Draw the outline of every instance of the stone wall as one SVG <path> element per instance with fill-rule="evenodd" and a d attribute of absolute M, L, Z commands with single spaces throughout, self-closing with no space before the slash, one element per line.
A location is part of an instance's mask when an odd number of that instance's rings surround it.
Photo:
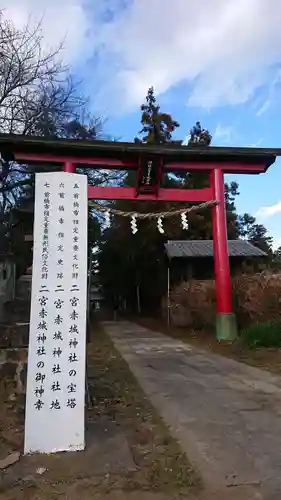
<path fill-rule="evenodd" d="M 14 384 L 14 392 L 17 394 L 25 394 L 26 390 L 27 370 L 27 363 L 28 349 L 24 348 L 12 348 L 10 349 L 4 349 L 0 350 L 0 380 L 5 381 L 10 384 Z"/>
<path fill-rule="evenodd" d="M 27 368 L 29 328 L 31 276 L 23 276 L 17 283 L 15 300 L 5 305 L 5 316 L 4 321 L 0 322 L 0 376 L 2 395 L 0 418 L 1 422 L 14 422 L 15 417 L 17 421 L 17 429 L 22 428 L 24 422 L 25 404 L 25 400 L 27 377 Z M 6 451 L 17 449 L 14 445 L 10 445 L 13 441 L 13 435 L 9 433 L 5 426 L 5 432 L 0 434 L 0 438 L 6 442 Z"/>
<path fill-rule="evenodd" d="M 14 263 L 7 261 L 5 262 L 0 262 L 0 321 L 2 320 L 5 312 L 5 304 L 14 300 L 15 294 L 15 275 L 16 269 Z"/>
<path fill-rule="evenodd" d="M 29 332 L 30 305 L 31 293 L 31 276 L 23 276 L 17 281 L 16 288 L 16 296 L 14 300 L 6 304 L 5 305 L 4 316 L 0 322 L 0 349 L 12 348 L 14 349 L 28 346 Z"/>

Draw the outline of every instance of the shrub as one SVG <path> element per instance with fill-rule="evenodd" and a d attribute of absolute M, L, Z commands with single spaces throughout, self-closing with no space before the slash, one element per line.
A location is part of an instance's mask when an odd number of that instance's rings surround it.
<path fill-rule="evenodd" d="M 246 275 L 240 275 L 232 280 L 233 303 L 239 328 L 243 328 L 257 323 L 264 323 L 274 321 L 281 322 L 281 279 L 280 275 L 268 274 L 263 273 L 250 276 Z"/>
<path fill-rule="evenodd" d="M 176 326 L 191 326 L 196 329 L 213 328 L 215 322 L 216 316 L 215 297 L 216 299 L 215 290 L 212 281 L 202 281 L 191 280 L 181 284 L 172 290 L 170 297 L 170 316 L 172 324 Z M 164 299 L 163 304 L 163 313 L 165 314 L 166 301 Z"/>
<path fill-rule="evenodd" d="M 273 321 L 265 323 L 255 324 L 245 329 L 241 333 L 241 337 L 244 342 L 250 347 L 281 347 L 281 322 L 276 322 Z"/>
<path fill-rule="evenodd" d="M 273 322 L 274 323 L 281 323 L 281 275 L 268 274 L 263 273 L 250 276 L 246 275 L 235 276 L 232 280 L 232 291 L 234 312 L 236 313 L 237 321 L 239 329 L 243 329 L 253 324 Z M 182 326 L 191 327 L 199 329 L 214 329 L 216 313 L 216 297 L 215 282 L 212 280 L 201 281 L 195 280 L 182 283 L 173 288 L 170 295 L 170 315 L 172 323 L 176 326 Z M 165 305 L 165 301 L 163 301 L 163 311 L 166 316 Z"/>

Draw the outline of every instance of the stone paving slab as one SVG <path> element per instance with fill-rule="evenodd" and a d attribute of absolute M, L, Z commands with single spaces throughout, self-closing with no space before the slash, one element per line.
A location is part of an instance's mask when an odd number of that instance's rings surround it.
<path fill-rule="evenodd" d="M 281 378 L 266 372 L 218 355 L 201 350 L 129 322 L 104 322 L 103 326 L 128 364 L 145 392 L 171 429 L 172 434 L 179 439 L 182 447 L 191 461 L 199 467 L 206 483 L 215 493 L 224 490 L 227 494 L 226 498 L 232 498 L 232 494 L 235 490 L 240 500 L 248 499 L 281 500 Z"/>

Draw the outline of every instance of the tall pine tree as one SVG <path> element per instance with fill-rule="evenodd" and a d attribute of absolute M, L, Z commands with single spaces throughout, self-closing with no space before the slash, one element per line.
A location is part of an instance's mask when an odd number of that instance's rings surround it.
<path fill-rule="evenodd" d="M 136 137 L 135 142 L 141 142 L 151 144 L 161 144 L 172 141 L 172 135 L 175 129 L 179 127 L 179 123 L 172 118 L 170 114 L 164 113 L 160 111 L 160 106 L 156 103 L 156 99 L 154 93 L 154 88 L 150 86 L 146 98 L 146 103 L 141 106 L 141 113 L 142 111 L 141 120 L 142 128 L 140 133 L 143 137 L 140 139 Z"/>

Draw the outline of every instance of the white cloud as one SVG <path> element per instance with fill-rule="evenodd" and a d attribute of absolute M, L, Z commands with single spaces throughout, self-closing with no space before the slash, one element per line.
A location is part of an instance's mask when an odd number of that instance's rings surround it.
<path fill-rule="evenodd" d="M 262 143 L 264 142 L 264 138 L 259 138 L 255 143 L 249 144 L 249 148 L 250 147 L 256 148 L 261 147 Z"/>
<path fill-rule="evenodd" d="M 217 141 L 220 144 L 229 144 L 233 138 L 234 130 L 232 126 L 221 125 L 219 122 L 216 127 L 215 132 L 213 137 L 213 141 Z"/>
<path fill-rule="evenodd" d="M 275 77 L 268 87 L 268 96 L 261 106 L 259 108 L 256 113 L 256 116 L 259 117 L 263 115 L 270 107 L 274 101 L 274 99 L 276 92 L 276 88 L 279 83 L 280 83 L 281 79 L 281 73 L 280 68 L 277 72 Z"/>
<path fill-rule="evenodd" d="M 258 217 L 263 220 L 275 215 L 281 213 L 281 201 L 280 201 L 276 203 L 276 204 L 268 206 L 261 207 L 258 211 L 256 215 Z"/>
<path fill-rule="evenodd" d="M 266 99 L 262 105 L 258 110 L 256 113 L 256 116 L 259 117 L 263 115 L 270 107 L 271 103 L 271 101 L 268 97 L 268 99 Z"/>
<path fill-rule="evenodd" d="M 273 80 L 277 70 L 275 65 L 281 62 L 280 44 L 281 40 L 280 20 L 281 14 L 281 0 L 210 0 L 206 2 L 194 2 L 194 0 L 155 0 L 131 0 L 123 11 L 99 29 L 99 46 L 100 54 L 110 54 L 115 62 L 113 74 L 114 79 L 102 93 L 108 99 L 115 97 L 115 104 L 120 98 L 128 106 L 136 106 L 141 102 L 148 86 L 154 85 L 160 94 L 180 83 L 186 83 L 187 90 L 186 100 L 189 105 L 203 106 L 207 107 L 219 105 L 246 103 L 259 87 Z"/>
<path fill-rule="evenodd" d="M 181 83 L 186 86 L 186 103 L 191 106 L 195 105 L 208 108 L 219 105 L 242 104 L 248 101 L 261 85 L 269 85 L 276 77 L 278 66 L 281 62 L 281 32 L 280 28 L 281 0 L 209 0 L 201 3 L 189 0 L 117 0 L 39 0 L 0 0 L 0 8 L 7 7 L 7 12 L 17 23 L 23 21 L 31 11 L 36 17 L 44 15 L 44 28 L 47 42 L 55 44 L 67 33 L 66 52 L 67 60 L 84 62 L 89 89 L 94 94 L 99 88 L 98 101 L 119 113 L 132 109 L 140 104 L 149 86 L 154 85 L 158 93 L 163 93 Z M 89 60 L 90 54 L 94 58 L 95 64 Z"/>
<path fill-rule="evenodd" d="M 281 247 L 281 238 L 279 237 L 280 238 L 273 239 L 273 244 L 272 246 L 274 251 Z"/>
<path fill-rule="evenodd" d="M 90 26 L 88 21 L 87 14 L 83 6 L 83 0 L 44 0 L 0 0 L 0 8 L 6 18 L 12 20 L 16 27 L 21 28 L 29 21 L 33 26 L 42 21 L 42 31 L 44 36 L 43 47 L 47 49 L 58 47 L 61 42 L 64 41 L 64 49 L 61 54 L 66 62 L 74 62 L 82 55 L 86 45 L 86 34 Z"/>

